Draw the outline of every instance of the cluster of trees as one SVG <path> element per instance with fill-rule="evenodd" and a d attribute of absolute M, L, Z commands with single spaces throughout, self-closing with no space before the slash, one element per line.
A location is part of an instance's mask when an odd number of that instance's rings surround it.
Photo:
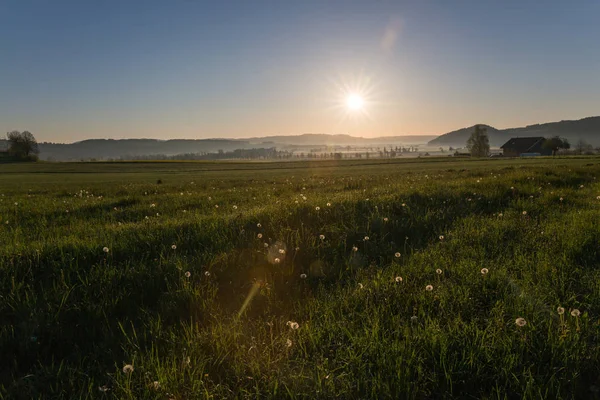
<path fill-rule="evenodd" d="M 28 131 L 18 132 L 20 131 L 12 131 L 7 133 L 7 140 L 9 145 L 7 154 L 11 159 L 21 161 L 37 161 L 39 152 L 38 144 L 33 134 Z"/>
<path fill-rule="evenodd" d="M 571 148 L 570 142 L 565 138 L 558 136 L 550 137 L 544 142 L 543 147 L 547 149 L 552 150 L 552 154 L 555 155 L 559 152 L 566 154 L 589 154 L 600 153 L 600 148 L 593 149 L 593 146 L 582 140 L 578 141 L 573 151 L 571 152 L 567 151 Z M 474 130 L 467 142 L 466 148 L 467 148 L 472 157 L 487 157 L 490 153 L 490 146 L 486 128 L 479 125 L 476 125 Z"/>

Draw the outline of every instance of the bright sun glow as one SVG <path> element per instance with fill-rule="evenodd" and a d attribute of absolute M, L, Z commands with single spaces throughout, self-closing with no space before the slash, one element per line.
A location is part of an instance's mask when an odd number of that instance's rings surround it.
<path fill-rule="evenodd" d="M 362 97 L 356 94 L 351 94 L 347 96 L 346 101 L 346 105 L 348 109 L 355 111 L 360 110 L 362 109 L 364 105 L 364 101 Z"/>

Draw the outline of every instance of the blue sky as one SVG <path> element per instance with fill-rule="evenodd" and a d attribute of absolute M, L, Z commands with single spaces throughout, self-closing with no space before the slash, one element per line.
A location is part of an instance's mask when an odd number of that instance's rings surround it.
<path fill-rule="evenodd" d="M 311 133 L 347 133 L 366 137 L 417 134 L 439 134 L 477 123 L 486 123 L 499 128 L 600 115 L 600 1 L 593 1 L 360 1 L 221 1 L 3 0 L 0 4 L 0 118 L 3 130 L 31 130 L 40 141 L 70 142 L 90 138 L 120 138 L 131 137 L 176 138 L 238 137 Z M 350 113 L 343 104 L 347 92 L 356 92 L 366 98 L 364 110 Z"/>

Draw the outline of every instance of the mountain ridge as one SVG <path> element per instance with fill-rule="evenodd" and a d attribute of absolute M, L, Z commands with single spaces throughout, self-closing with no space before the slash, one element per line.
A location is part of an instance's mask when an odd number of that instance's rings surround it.
<path fill-rule="evenodd" d="M 486 127 L 491 146 L 496 147 L 500 146 L 513 137 L 541 136 L 545 137 L 558 136 L 565 137 L 573 144 L 580 140 L 583 140 L 595 146 L 600 145 L 600 116 L 593 116 L 575 120 L 564 120 L 552 122 L 533 124 L 522 127 L 518 127 L 502 129 L 497 129 L 492 126 L 484 124 L 479 124 Z M 443 134 L 428 142 L 428 146 L 464 146 L 475 126 L 475 125 L 469 127 L 463 128 Z"/>

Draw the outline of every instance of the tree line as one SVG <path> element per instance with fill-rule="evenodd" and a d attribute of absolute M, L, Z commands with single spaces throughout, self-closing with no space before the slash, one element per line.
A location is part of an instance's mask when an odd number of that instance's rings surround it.
<path fill-rule="evenodd" d="M 600 153 L 600 147 L 595 149 L 589 144 L 582 140 L 578 141 L 573 151 L 569 152 L 571 145 L 568 139 L 558 136 L 554 136 L 545 140 L 542 146 L 545 149 L 552 150 L 552 155 L 556 155 L 560 151 L 566 154 L 589 154 Z M 474 130 L 468 140 L 467 139 L 466 147 L 472 157 L 486 157 L 490 155 L 490 150 L 489 139 L 486 128 L 477 124 Z"/>

